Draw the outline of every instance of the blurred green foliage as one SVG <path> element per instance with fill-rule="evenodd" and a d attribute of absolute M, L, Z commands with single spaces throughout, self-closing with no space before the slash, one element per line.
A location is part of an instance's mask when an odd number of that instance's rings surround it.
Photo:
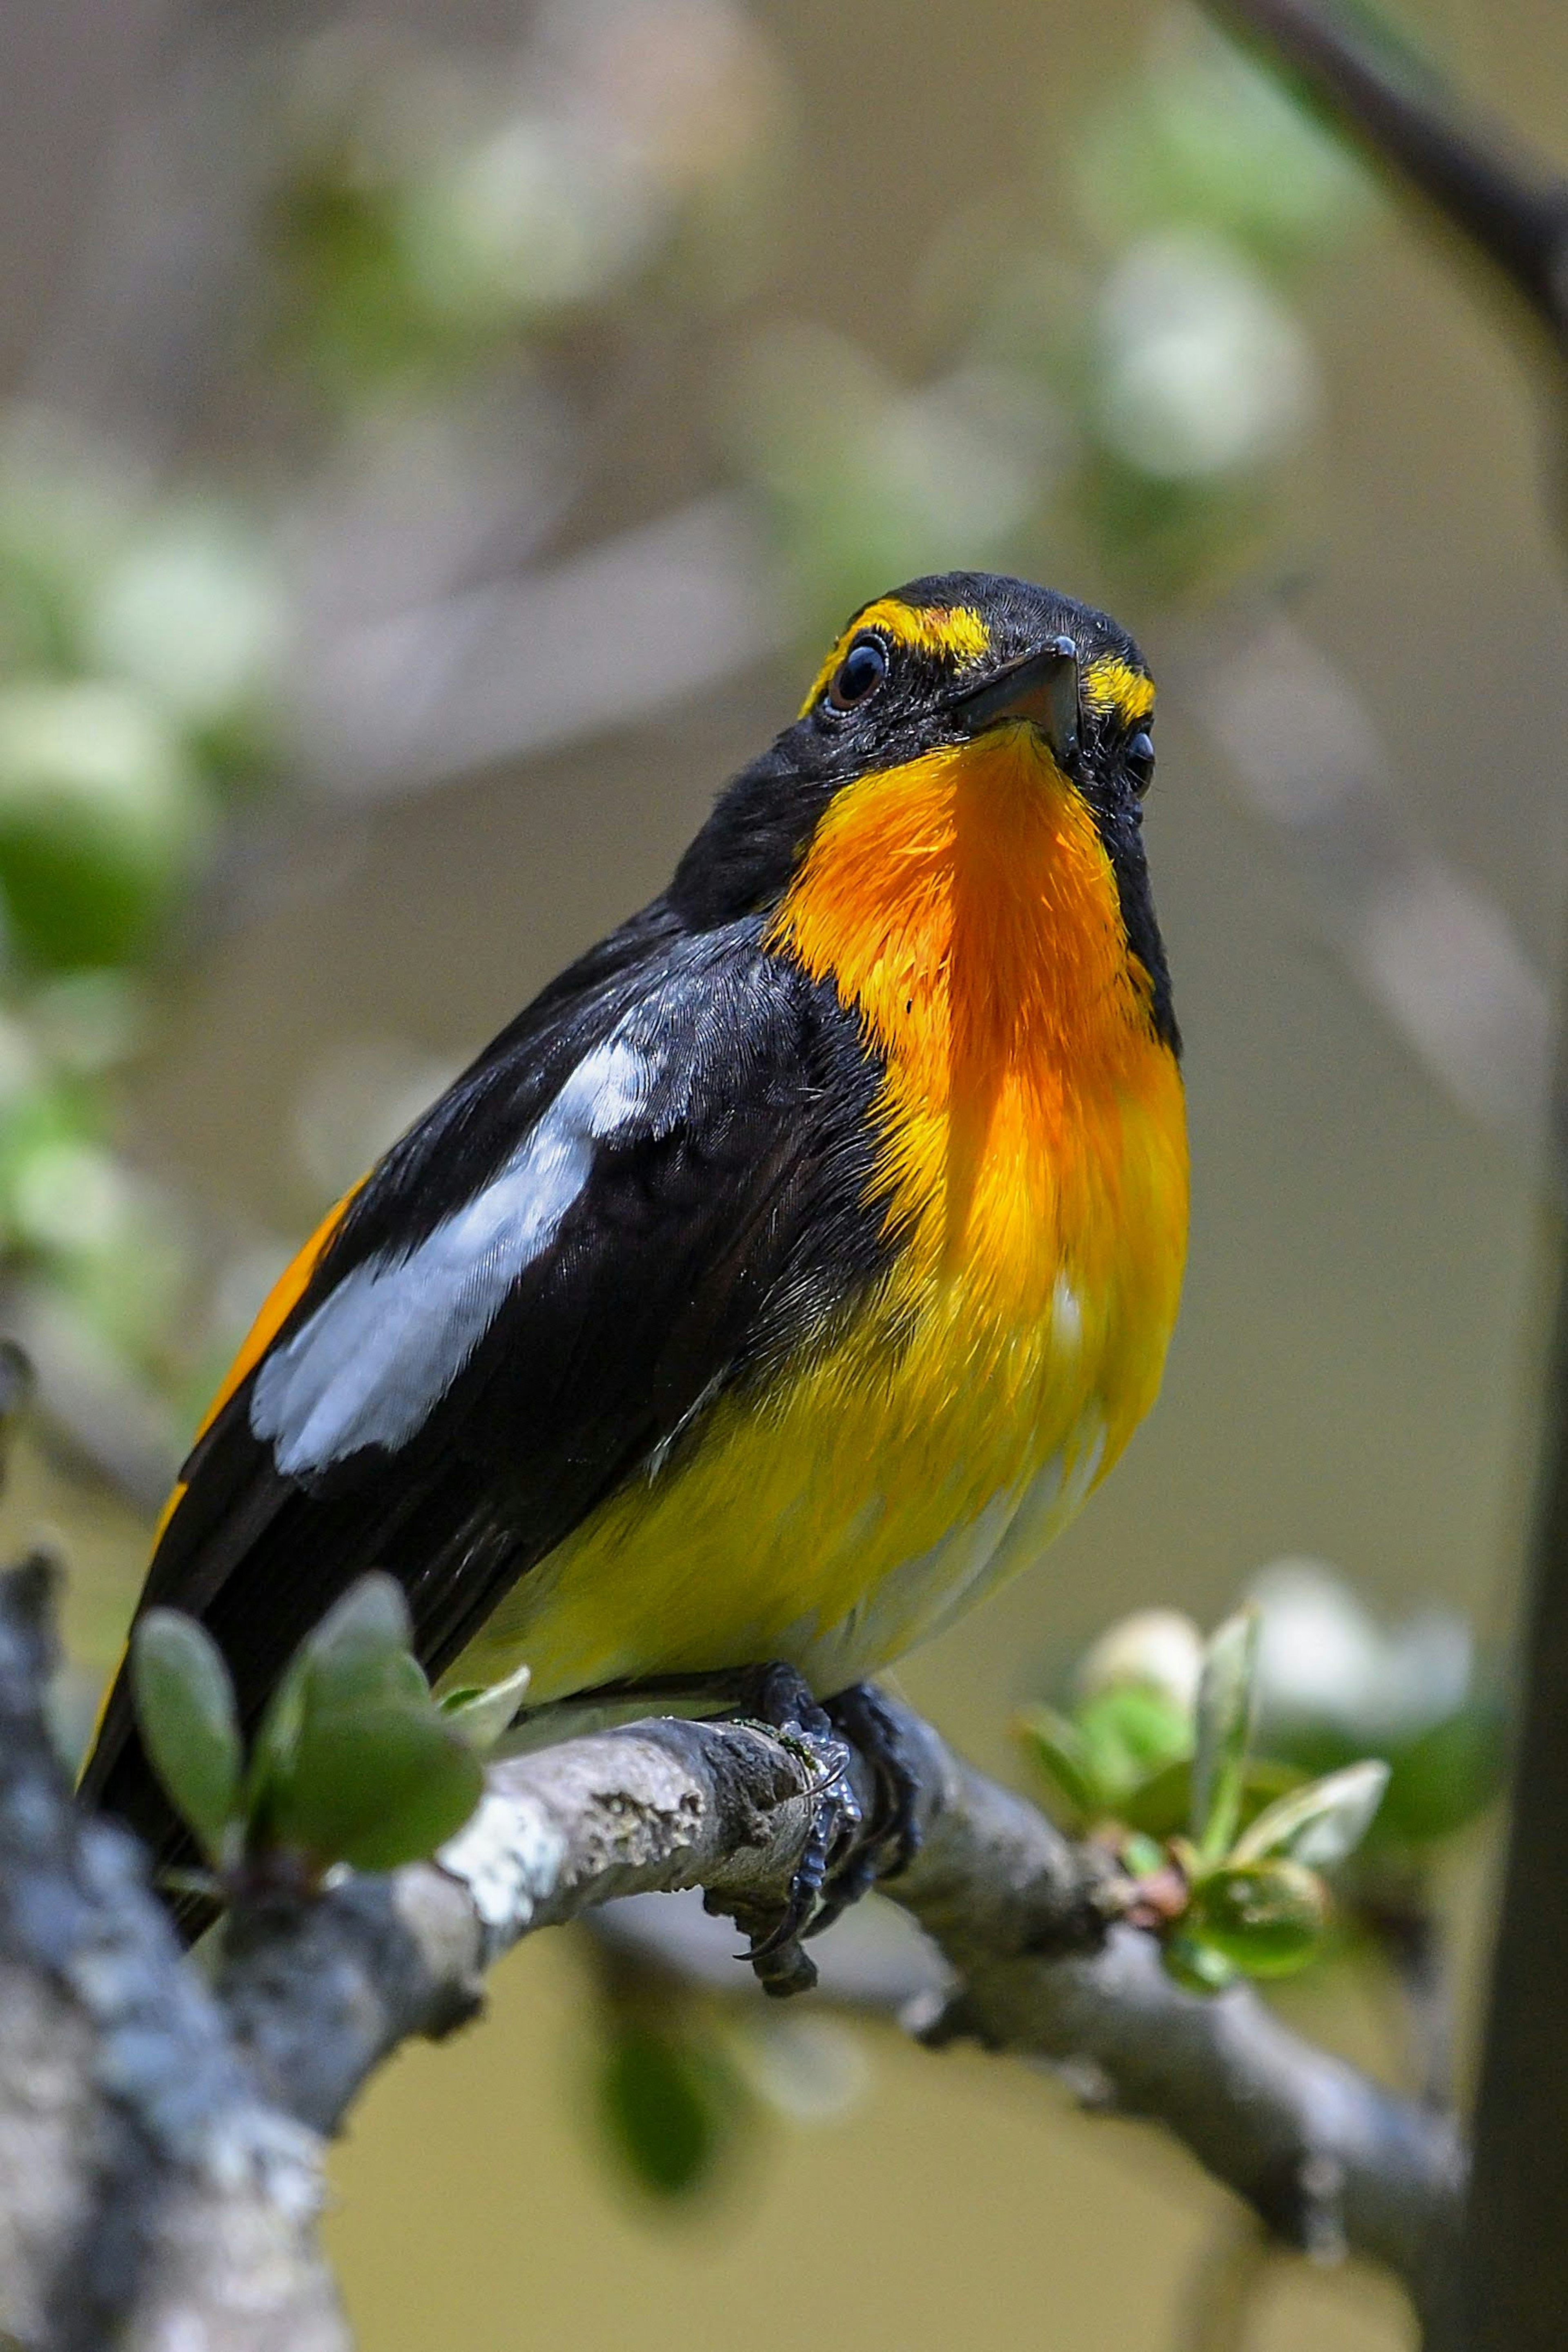
<path fill-rule="evenodd" d="M 469 1820 L 482 1790 L 482 1745 L 475 1738 L 476 1710 L 441 1706 L 413 1654 L 406 1601 L 396 1580 L 379 1572 L 360 1579 L 307 1637 L 267 1706 L 246 1762 L 232 1682 L 221 1651 L 199 1622 L 171 1609 L 151 1609 L 134 1628 L 130 1656 L 137 1718 L 150 1759 L 173 1808 L 193 1832 L 219 1885 L 287 1857 L 290 1884 L 315 1884 L 337 1864 L 379 1872 L 432 1853 Z"/>
<path fill-rule="evenodd" d="M 670 2003 L 643 2004 L 630 2013 L 612 2012 L 605 2024 L 599 2057 L 598 2111 L 611 2151 L 628 2180 L 643 2192 L 660 2200 L 691 2198 L 718 2183 L 756 2121 L 747 2084 L 727 2061 L 722 2036 L 696 2029 Z"/>
<path fill-rule="evenodd" d="M 1311 271 L 1361 224 L 1370 203 L 1359 166 L 1269 75 L 1197 19 L 1174 10 L 1159 24 L 1146 58 L 1083 121 L 1065 163 L 1058 153 L 1030 198 L 958 223 L 930 270 L 932 371 L 914 388 L 889 381 L 852 342 L 818 329 L 769 329 L 743 353 L 733 384 L 729 448 L 767 496 L 803 632 L 812 639 L 890 579 L 946 567 L 956 544 L 971 563 L 1094 582 L 1108 602 L 1189 596 L 1221 586 L 1269 555 L 1291 505 L 1317 406 L 1317 369 L 1298 299 Z"/>
<path fill-rule="evenodd" d="M 744 283 L 767 197 L 779 93 L 770 58 L 744 15 L 705 0 L 646 9 L 546 10 L 520 58 L 423 51 L 346 31 L 300 47 L 284 109 L 267 216 L 273 279 L 267 312 L 272 350 L 346 415 L 391 398 L 440 399 L 486 370 L 547 366 L 580 333 L 604 328 L 638 289 L 654 288 L 664 308 L 707 307 Z"/>
<path fill-rule="evenodd" d="M 1381 1921 L 1430 1907 L 1430 1876 L 1449 1841 L 1487 1811 L 1500 1790 L 1506 1762 L 1507 1715 L 1503 1690 L 1455 1612 L 1430 1611 L 1391 1631 L 1380 1626 L 1344 1581 L 1316 1561 L 1282 1561 L 1258 1578 L 1249 1605 L 1205 1644 L 1193 1623 L 1175 1611 L 1145 1611 L 1110 1628 L 1078 1664 L 1065 1704 L 1028 1708 L 1017 1728 L 1062 1826 L 1104 1843 L 1163 1909 L 1166 1965 L 1193 1990 L 1218 1990 L 1239 1972 L 1264 1978 L 1291 1973 L 1335 1948 L 1330 1927 L 1375 1941 Z"/>
<path fill-rule="evenodd" d="M 271 776 L 277 756 L 267 718 L 287 626 L 284 595 L 261 531 L 234 505 L 206 491 L 155 492 L 134 473 L 35 415 L 14 418 L 0 456 L 0 1285 L 41 1281 L 91 1341 L 183 1417 L 193 1331 L 205 1328 L 190 1295 L 191 1234 L 178 1203 L 118 1151 L 119 1081 L 152 1034 L 160 982 L 176 966 L 226 828 Z"/>
<path fill-rule="evenodd" d="M 1107 1845 L 1128 1874 L 1127 1916 L 1160 1933 L 1167 1967 L 1192 1990 L 1218 1990 L 1240 1973 L 1264 1979 L 1293 1973 L 1319 1955 L 1331 1914 L 1323 1873 L 1338 1869 L 1365 1839 L 1390 1777 L 1385 1761 L 1362 1758 L 1318 1780 L 1252 1750 L 1261 1692 L 1262 1612 L 1254 1604 L 1229 1618 L 1205 1644 L 1188 1621 L 1169 1611 L 1145 1612 L 1112 1628 L 1081 1663 L 1071 1712 L 1042 1706 L 1026 1712 L 1019 1735 L 1070 1829 Z"/>
<path fill-rule="evenodd" d="M 819 2012 L 784 2015 L 776 2008 L 712 1994 L 623 1949 L 596 1945 L 600 1994 L 595 2027 L 596 2116 L 602 2141 L 618 2173 L 640 2194 L 667 2207 L 677 2202 L 701 2206 L 731 2188 L 742 2167 L 760 2154 L 771 2134 L 782 2128 L 822 2128 L 852 2114 L 866 2094 L 869 2070 L 862 2040 L 849 2027 Z"/>

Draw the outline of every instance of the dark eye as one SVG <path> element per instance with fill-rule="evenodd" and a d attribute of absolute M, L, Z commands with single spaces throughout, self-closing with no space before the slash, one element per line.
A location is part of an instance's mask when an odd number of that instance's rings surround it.
<path fill-rule="evenodd" d="M 829 704 L 835 709 L 847 710 L 863 704 L 882 684 L 887 673 L 888 656 L 881 641 L 871 636 L 852 644 L 827 689 Z"/>
<path fill-rule="evenodd" d="M 1151 736 L 1145 730 L 1132 738 L 1126 746 L 1124 760 L 1127 772 L 1135 792 L 1141 800 L 1146 795 L 1154 780 L 1155 765 L 1155 752 Z"/>

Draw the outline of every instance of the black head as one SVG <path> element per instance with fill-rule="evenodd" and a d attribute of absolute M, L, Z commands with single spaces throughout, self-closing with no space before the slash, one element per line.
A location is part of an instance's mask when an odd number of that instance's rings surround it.
<path fill-rule="evenodd" d="M 849 623 L 821 670 L 798 719 L 729 785 L 680 864 L 669 895 L 676 912 L 694 925 L 710 926 L 774 903 L 787 888 L 825 806 L 843 785 L 1011 720 L 1035 726 L 1065 780 L 1090 806 L 1114 867 L 1129 944 L 1151 971 L 1158 1025 L 1175 1043 L 1165 956 L 1154 919 L 1141 841 L 1141 807 L 1154 773 L 1153 682 L 1134 640 L 1109 615 L 1029 583 L 994 574 L 954 572 L 920 579 L 866 604 Z"/>

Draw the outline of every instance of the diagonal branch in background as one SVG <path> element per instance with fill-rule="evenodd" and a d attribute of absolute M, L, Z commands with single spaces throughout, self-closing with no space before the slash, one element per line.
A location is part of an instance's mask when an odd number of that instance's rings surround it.
<path fill-rule="evenodd" d="M 1441 2340 L 1472 2352 L 1556 2352 L 1563 2340 L 1563 2249 L 1568 2241 L 1568 2167 L 1562 2155 L 1568 2105 L 1568 1879 L 1558 1851 L 1568 1806 L 1568 1244 L 1559 1214 L 1556 1325 L 1547 1370 L 1524 1654 L 1522 1721 L 1476 2124 L 1475 2169 L 1458 2295 Z M 1500 281 L 1524 300 L 1561 350 L 1568 345 L 1568 180 L 1517 162 L 1486 133 L 1385 66 L 1346 25 L 1296 0 L 1223 0 L 1222 14 L 1263 37 L 1334 106 L 1375 154 L 1422 194 Z M 1558 1170 L 1568 1149 L 1568 1021 L 1559 1013 L 1552 1126 Z"/>
<path fill-rule="evenodd" d="M 1509 1139 L 1535 1168 L 1546 1144 L 1552 1016 L 1550 992 L 1504 908 L 1480 883 L 1437 852 L 1395 776 L 1377 730 L 1343 669 L 1298 627 L 1280 602 L 1251 597 L 1215 623 L 1178 628 L 1155 650 L 1166 696 L 1218 754 L 1222 771 L 1249 814 L 1263 818 L 1314 908 L 1321 926 L 1365 992 L 1442 1087 L 1483 1127 Z M 1568 1202 L 1568 1170 L 1558 1184 Z"/>
<path fill-rule="evenodd" d="M 1523 302 L 1558 343 L 1568 342 L 1568 178 L 1511 150 L 1502 133 L 1463 114 L 1438 80 L 1369 38 L 1364 26 L 1303 0 L 1209 0 L 1213 13 L 1234 30 L 1256 37 L 1266 53 L 1292 70 L 1309 90 L 1330 106 L 1372 157 L 1428 202 L 1437 216 Z"/>

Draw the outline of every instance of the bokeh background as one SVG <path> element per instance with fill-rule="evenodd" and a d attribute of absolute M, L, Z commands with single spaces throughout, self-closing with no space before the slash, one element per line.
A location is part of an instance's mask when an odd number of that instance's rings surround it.
<path fill-rule="evenodd" d="M 404 0 L 398 6 L 16 0 L 0 21 L 0 1298 L 41 1384 L 2 1508 L 11 1543 L 48 1524 L 68 1549 L 77 1715 L 115 1654 L 159 1494 L 204 1393 L 288 1247 L 410 1114 L 569 955 L 657 888 L 723 777 L 790 715 L 823 638 L 865 594 L 926 568 L 1010 567 L 1109 604 L 1143 638 L 1164 686 L 1150 850 L 1188 1047 L 1196 1211 L 1188 1294 L 1162 1403 L 1112 1482 L 1048 1561 L 904 1671 L 906 1692 L 981 1763 L 1024 1776 L 1010 1720 L 1110 1619 L 1156 1601 L 1210 1622 L 1281 1557 L 1330 1562 L 1395 1637 L 1313 1586 L 1276 1654 L 1364 1743 L 1425 1733 L 1475 1689 L 1469 1649 L 1506 1646 L 1529 1490 L 1538 1330 L 1542 1072 L 1565 872 L 1559 778 L 1568 671 L 1549 521 L 1551 421 L 1523 350 L 1444 249 L 1197 16 L 1154 0 L 867 0 L 851 14 L 819 0 Z M 726 2080 L 713 2162 L 688 2195 L 658 2197 L 603 2127 L 607 1990 L 592 1951 L 563 1936 L 514 1958 L 477 2032 L 392 2066 L 337 2153 L 331 2243 L 366 2346 L 794 2344 L 820 2332 L 878 2349 L 1197 2347 L 1228 2207 L 1175 2154 L 1019 2066 L 908 2050 L 891 2031 L 716 2006 L 690 2027 Z M 1521 137 L 1563 152 L 1568 20 L 1549 0 L 1429 0 L 1402 31 Z M 1410 2322 L 1380 2281 L 1284 2263 L 1262 2279 L 1245 2340 L 1263 2352 L 1405 2345 Z M 1290 1995 L 1291 2015 L 1399 2081 L 1413 2064 L 1388 1969 L 1350 1949 Z M 1484 1820 L 1397 1862 L 1453 1932 L 1465 2027 L 1496 1827 Z"/>

